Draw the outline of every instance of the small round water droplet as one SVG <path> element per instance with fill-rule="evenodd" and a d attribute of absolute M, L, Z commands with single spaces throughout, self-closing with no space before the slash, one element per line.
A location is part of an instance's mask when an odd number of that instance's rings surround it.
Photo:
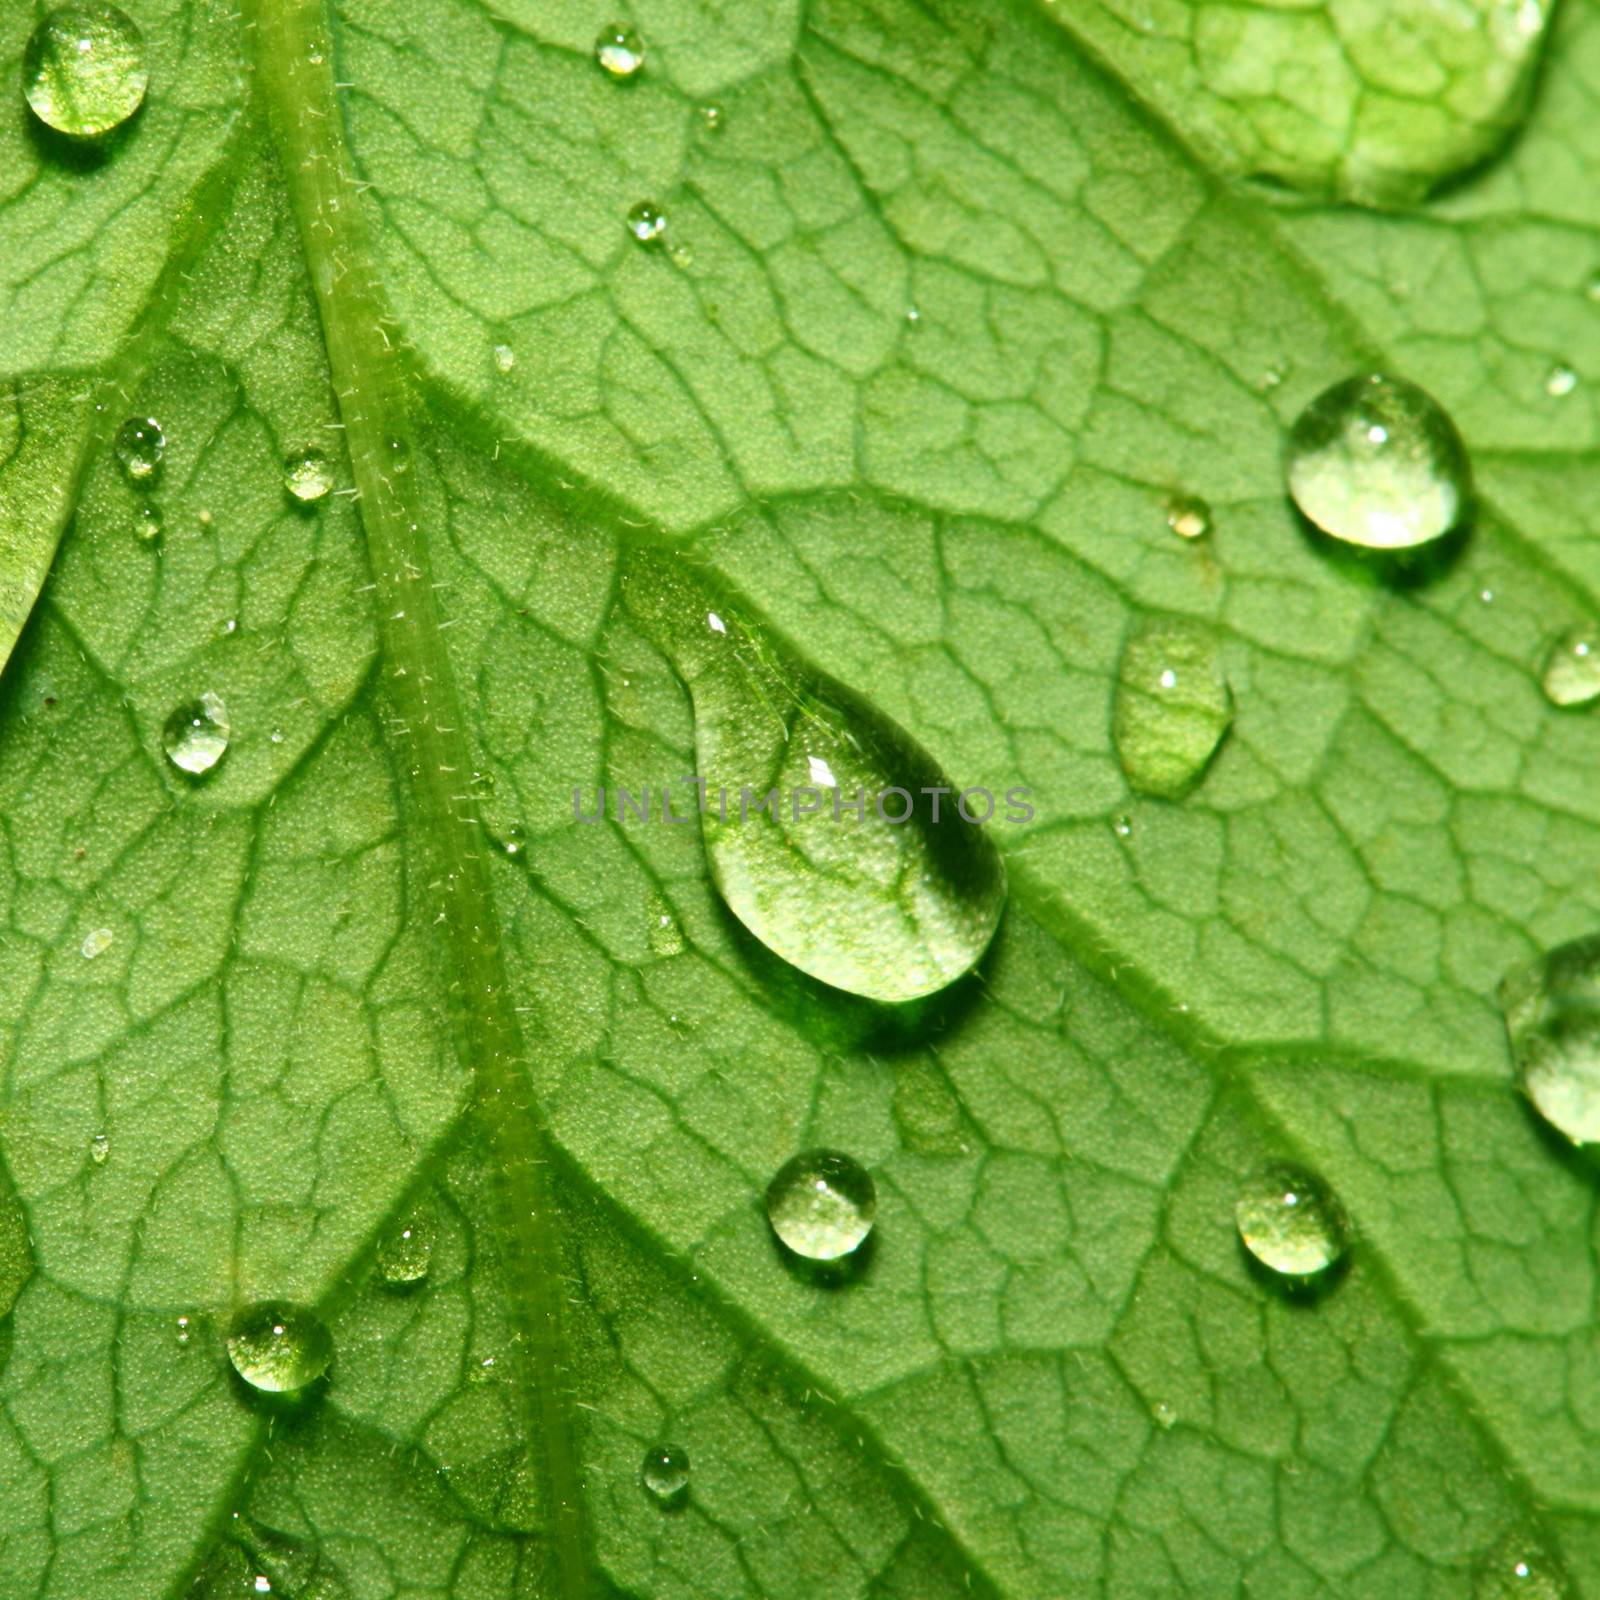
<path fill-rule="evenodd" d="M 1119 663 L 1113 711 L 1113 739 L 1128 784 L 1138 792 L 1171 799 L 1186 793 L 1204 772 L 1232 722 L 1233 707 L 1216 642 L 1209 631 L 1179 618 L 1149 623 L 1129 639 Z"/>
<path fill-rule="evenodd" d="M 160 538 L 164 526 L 162 514 L 159 508 L 151 504 L 146 504 L 139 507 L 135 517 L 133 529 L 135 538 L 142 543 L 154 543 Z"/>
<path fill-rule="evenodd" d="M 1206 501 L 1196 496 L 1174 495 L 1167 501 L 1167 522 L 1172 531 L 1187 540 L 1203 539 L 1212 529 L 1211 511 Z"/>
<path fill-rule="evenodd" d="M 311 1312 L 285 1303 L 267 1302 L 250 1307 L 236 1319 L 227 1341 L 228 1356 L 241 1379 L 259 1391 L 278 1393 L 300 1391 L 325 1374 L 333 1355 L 332 1339 L 322 1321 Z"/>
<path fill-rule="evenodd" d="M 285 488 L 294 499 L 302 503 L 312 503 L 325 497 L 333 487 L 333 475 L 331 467 L 325 456 L 312 448 L 293 453 L 285 463 Z"/>
<path fill-rule="evenodd" d="M 1174 1407 L 1165 1401 L 1155 1403 L 1153 1410 L 1153 1416 L 1158 1425 L 1164 1430 L 1170 1430 L 1178 1421 L 1178 1414 Z"/>
<path fill-rule="evenodd" d="M 186 1315 L 180 1315 L 176 1318 L 175 1329 L 176 1342 L 181 1346 L 189 1345 L 192 1335 L 192 1328 L 191 1319 Z"/>
<path fill-rule="evenodd" d="M 1559 707 L 1575 707 L 1587 705 L 1600 697 L 1600 629 L 1593 625 L 1584 625 L 1569 630 L 1554 642 L 1544 660 L 1540 680 L 1543 691 L 1549 701 Z"/>
<path fill-rule="evenodd" d="M 816 1262 L 836 1261 L 852 1254 L 863 1244 L 873 1227 L 876 1203 L 875 1185 L 868 1171 L 847 1154 L 818 1148 L 798 1154 L 781 1167 L 768 1186 L 766 1200 L 768 1219 L 779 1240 L 799 1257 Z"/>
<path fill-rule="evenodd" d="M 1131 837 L 1134 831 L 1131 819 L 1127 815 L 1122 814 L 1113 819 L 1113 830 L 1116 836 L 1121 839 L 1126 839 Z"/>
<path fill-rule="evenodd" d="M 1563 398 L 1573 393 L 1578 384 L 1578 375 L 1574 369 L 1564 363 L 1556 363 L 1549 368 L 1544 381 L 1544 387 L 1547 394 L 1553 398 Z"/>
<path fill-rule="evenodd" d="M 1535 1536 L 1515 1530 L 1503 1538 L 1488 1554 L 1478 1569 L 1473 1586 L 1473 1600 L 1563 1600 L 1571 1592 L 1565 1575 L 1552 1555 Z"/>
<path fill-rule="evenodd" d="M 163 745 L 168 758 L 180 770 L 196 778 L 213 770 L 227 751 L 231 734 L 227 711 L 219 696 L 207 692 L 175 709 L 169 718 L 163 731 Z"/>
<path fill-rule="evenodd" d="M 726 121 L 724 108 L 717 102 L 708 102 L 699 106 L 699 115 L 702 126 L 709 133 L 718 133 L 724 128 Z"/>
<path fill-rule="evenodd" d="M 1450 418 L 1430 395 L 1405 380 L 1374 374 L 1333 385 L 1308 405 L 1290 431 L 1286 462 L 1288 489 L 1300 511 L 1318 528 L 1341 540 L 1372 549 L 1399 550 L 1430 543 L 1461 523 L 1470 499 L 1470 471 L 1464 446 Z"/>
<path fill-rule="evenodd" d="M 87 932 L 80 947 L 83 958 L 90 960 L 96 959 L 110 947 L 114 940 L 113 930 L 106 927 L 99 927 Z"/>
<path fill-rule="evenodd" d="M 494 363 L 498 372 L 502 374 L 510 373 L 515 366 L 516 358 L 514 350 L 509 344 L 499 343 L 494 346 L 493 353 Z"/>
<path fill-rule="evenodd" d="M 666 215 L 652 202 L 642 201 L 631 208 L 626 219 L 627 230 L 637 242 L 648 245 L 660 241 L 665 233 L 667 225 Z"/>
<path fill-rule="evenodd" d="M 1235 1204 L 1235 1219 L 1240 1237 L 1254 1258 L 1271 1271 L 1285 1278 L 1310 1279 L 1334 1265 L 1344 1253 L 1349 1228 L 1337 1198 L 1320 1179 L 1302 1169 L 1285 1163 L 1272 1163 L 1258 1170 L 1246 1183 Z"/>
<path fill-rule="evenodd" d="M 1600 1143 L 1600 936 L 1590 936 L 1561 945 L 1507 976 L 1499 990 L 1513 1060 L 1523 1089 L 1544 1119 L 1576 1144 Z"/>
<path fill-rule="evenodd" d="M 166 444 L 165 435 L 159 423 L 153 418 L 129 417 L 119 428 L 114 441 L 114 451 L 127 478 L 134 483 L 148 482 L 154 477 L 162 461 Z"/>
<path fill-rule="evenodd" d="M 110 1155 L 110 1139 L 103 1131 L 94 1135 L 90 1142 L 90 1152 L 92 1161 L 97 1165 L 104 1165 Z"/>
<path fill-rule="evenodd" d="M 100 3 L 66 5 L 48 13 L 32 32 L 23 55 L 23 93 L 32 112 L 44 125 L 73 138 L 94 139 L 125 123 L 141 105 L 148 83 L 143 36 L 135 23 L 116 6 Z"/>
<path fill-rule="evenodd" d="M 526 843 L 526 832 L 522 825 L 517 823 L 512 823 L 506 828 L 502 841 L 502 846 L 507 856 L 515 856 L 521 853 Z"/>
<path fill-rule="evenodd" d="M 383 1237 L 377 1252 L 377 1266 L 384 1281 L 393 1286 L 409 1285 L 420 1281 L 428 1275 L 434 1244 L 434 1228 L 431 1216 L 419 1209 L 412 1212 Z"/>
<path fill-rule="evenodd" d="M 384 451 L 385 461 L 389 471 L 394 474 L 402 474 L 408 471 L 410 466 L 410 449 L 408 444 L 403 438 L 395 437 L 387 441 Z"/>
<path fill-rule="evenodd" d="M 668 1504 L 681 1500 L 686 1494 L 689 1482 L 690 1465 L 687 1453 L 681 1446 L 664 1443 L 652 1447 L 645 1454 L 641 1470 L 642 1481 L 646 1489 L 659 1503 Z"/>
<path fill-rule="evenodd" d="M 595 53 L 597 62 L 611 77 L 623 81 L 631 80 L 641 70 L 644 63 L 644 45 L 638 32 L 626 24 L 613 22 L 603 27 L 596 38 Z"/>

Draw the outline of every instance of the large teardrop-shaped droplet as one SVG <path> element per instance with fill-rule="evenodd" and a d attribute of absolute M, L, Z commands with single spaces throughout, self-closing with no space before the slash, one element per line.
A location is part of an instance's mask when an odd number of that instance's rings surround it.
<path fill-rule="evenodd" d="M 1600 936 L 1593 935 L 1559 946 L 1507 976 L 1499 990 L 1512 1055 L 1523 1090 L 1546 1121 L 1575 1143 L 1600 1143 Z"/>
<path fill-rule="evenodd" d="M 1454 529 L 1466 514 L 1472 489 L 1467 454 L 1450 417 L 1428 393 L 1404 380 L 1373 373 L 1335 384 L 1312 401 L 1295 421 L 1287 443 L 1286 472 L 1289 491 L 1300 511 L 1316 526 L 1333 537 L 1362 547 L 1393 551 L 1427 544 Z"/>
<path fill-rule="evenodd" d="M 1127 641 L 1119 664 L 1113 714 L 1113 737 L 1119 761 L 1130 786 L 1139 793 L 1174 799 L 1186 793 L 1205 771 L 1231 724 L 1234 709 L 1215 638 L 1207 629 L 1181 618 L 1147 623 Z"/>
<path fill-rule="evenodd" d="M 23 93 L 33 114 L 49 128 L 75 139 L 96 139 L 124 123 L 140 106 L 147 88 L 144 39 L 137 25 L 117 7 L 92 0 L 88 3 L 65 5 L 50 12 L 38 23 L 29 39 L 23 55 Z"/>
<path fill-rule="evenodd" d="M 909 734 L 851 690 L 798 664 L 758 626 L 712 598 L 683 568 L 641 553 L 629 560 L 623 590 L 629 612 L 672 660 L 692 696 L 698 776 L 706 787 L 701 825 L 713 879 L 729 907 L 746 927 L 781 958 L 826 983 L 879 1001 L 903 1002 L 934 993 L 968 972 L 982 956 L 998 925 L 1006 893 L 1005 873 L 987 820 L 1014 813 L 1003 798 L 975 789 L 960 793 Z M 693 790 L 675 785 L 670 792 L 678 811 L 694 806 Z"/>
<path fill-rule="evenodd" d="M 322 1320 L 309 1310 L 285 1303 L 267 1302 L 252 1306 L 237 1316 L 227 1340 L 228 1355 L 239 1376 L 254 1389 L 272 1393 L 293 1393 L 307 1387 L 325 1374 L 333 1355 L 332 1339 Z"/>

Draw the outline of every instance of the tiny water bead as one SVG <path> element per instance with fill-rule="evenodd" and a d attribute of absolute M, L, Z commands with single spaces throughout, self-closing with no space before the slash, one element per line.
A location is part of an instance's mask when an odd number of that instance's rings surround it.
<path fill-rule="evenodd" d="M 24 51 L 22 69 L 25 100 L 35 116 L 48 127 L 71 138 L 92 139 L 105 135 L 128 120 L 142 103 L 148 83 L 143 36 L 134 21 L 110 4 L 89 3 L 64 6 L 49 12 L 35 28 Z"/>
<path fill-rule="evenodd" d="M 1564 1600 L 1572 1592 L 1560 1565 L 1536 1536 L 1515 1530 L 1500 1540 L 1480 1564 L 1473 1585 L 1473 1600 Z"/>
<path fill-rule="evenodd" d="M 624 23 L 612 22 L 603 27 L 598 34 L 595 45 L 596 60 L 602 69 L 613 78 L 627 82 L 638 74 L 644 63 L 644 44 L 638 32 Z"/>
<path fill-rule="evenodd" d="M 1211 511 L 1206 501 L 1198 497 L 1186 495 L 1175 495 L 1167 501 L 1167 522 L 1172 531 L 1185 540 L 1195 540 L 1205 537 L 1212 529 Z"/>
<path fill-rule="evenodd" d="M 176 1342 L 181 1346 L 186 1346 L 190 1343 L 192 1336 L 192 1327 L 191 1318 L 186 1315 L 180 1315 L 176 1318 L 175 1327 L 175 1334 Z"/>
<path fill-rule="evenodd" d="M 176 768 L 193 777 L 205 776 L 215 768 L 227 751 L 232 731 L 225 705 L 218 695 L 207 692 L 177 708 L 168 719 L 163 732 L 163 747 L 168 758 Z"/>
<path fill-rule="evenodd" d="M 1246 1183 L 1235 1204 L 1235 1220 L 1241 1240 L 1255 1259 L 1280 1277 L 1301 1280 L 1313 1278 L 1333 1266 L 1345 1253 L 1349 1227 L 1337 1198 L 1319 1177 L 1288 1163 L 1272 1163 L 1258 1170 Z"/>
<path fill-rule="evenodd" d="M 287 1304 L 267 1301 L 246 1309 L 235 1321 L 226 1343 L 230 1361 L 241 1378 L 254 1389 L 270 1393 L 291 1393 L 302 1390 L 325 1374 L 333 1355 L 332 1339 L 326 1327 L 313 1312 Z"/>
<path fill-rule="evenodd" d="M 153 505 L 147 504 L 139 507 L 135 517 L 133 529 L 135 538 L 141 543 L 150 544 L 156 542 L 162 534 L 164 525 L 161 510 Z"/>
<path fill-rule="evenodd" d="M 638 242 L 647 245 L 659 242 L 664 236 L 667 225 L 667 217 L 653 202 L 643 201 L 633 206 L 628 213 L 626 221 L 627 232 Z"/>
<path fill-rule="evenodd" d="M 1569 630 L 1558 638 L 1550 648 L 1543 662 L 1540 679 L 1541 687 L 1546 697 L 1553 705 L 1564 708 L 1585 706 L 1600 698 L 1600 627 L 1584 625 Z"/>
<path fill-rule="evenodd" d="M 1578 385 L 1578 373 L 1571 367 L 1563 363 L 1556 363 L 1550 367 L 1545 377 L 1544 386 L 1546 393 L 1553 398 L 1563 398 L 1573 393 Z"/>
<path fill-rule="evenodd" d="M 850 1156 L 833 1150 L 813 1149 L 793 1157 L 780 1168 L 767 1187 L 766 1205 L 769 1222 L 780 1241 L 795 1255 L 812 1262 L 832 1262 L 848 1257 L 858 1250 L 873 1229 L 876 1205 L 875 1185 L 867 1170 Z"/>
<path fill-rule="evenodd" d="M 1312 401 L 1293 424 L 1287 444 L 1286 471 L 1289 491 L 1297 507 L 1314 525 L 1334 538 L 1369 549 L 1402 550 L 1430 543 L 1459 525 L 1468 510 L 1472 479 L 1465 449 L 1451 419 L 1433 398 L 1413 383 L 1374 373 L 1335 384 Z"/>
<path fill-rule="evenodd" d="M 690 1473 L 689 1454 L 680 1446 L 669 1444 L 659 1444 L 646 1451 L 641 1470 L 641 1477 L 645 1488 L 658 1503 L 668 1505 L 680 1502 L 687 1493 Z"/>
<path fill-rule="evenodd" d="M 384 447 L 384 461 L 390 473 L 398 475 L 406 473 L 410 467 L 410 448 L 405 439 L 394 437 L 387 441 Z"/>
<path fill-rule="evenodd" d="M 1561 945 L 1508 975 L 1498 991 L 1513 1059 L 1523 1090 L 1546 1121 L 1576 1144 L 1600 1143 L 1600 936 L 1593 935 Z"/>
<path fill-rule="evenodd" d="M 709 102 L 699 106 L 699 115 L 702 126 L 709 133 L 718 133 L 724 128 L 726 120 L 724 108 L 717 102 Z"/>
<path fill-rule="evenodd" d="M 90 1151 L 91 1159 L 95 1165 L 104 1165 L 110 1156 L 110 1141 L 109 1136 L 102 1132 L 94 1135 L 90 1142 Z"/>
<path fill-rule="evenodd" d="M 387 1284 L 398 1287 L 416 1283 L 426 1278 L 430 1267 L 434 1244 L 434 1226 L 431 1218 L 424 1210 L 413 1211 L 382 1238 L 377 1251 L 377 1264 L 380 1275 Z"/>
<path fill-rule="evenodd" d="M 136 484 L 151 481 L 160 466 L 166 447 L 166 439 L 160 424 L 153 418 L 130 417 L 121 424 L 114 439 L 114 452 L 126 477 Z"/>
<path fill-rule="evenodd" d="M 1113 740 L 1127 781 L 1135 791 L 1163 798 L 1176 798 L 1187 792 L 1204 772 L 1232 723 L 1233 705 L 1215 639 L 1207 629 L 1179 618 L 1149 623 L 1128 639 L 1119 664 L 1113 707 Z"/>
<path fill-rule="evenodd" d="M 114 943 L 114 934 L 112 929 L 105 927 L 99 927 L 89 931 L 81 942 L 80 953 L 85 960 L 94 960 L 104 953 Z"/>
<path fill-rule="evenodd" d="M 322 499 L 331 491 L 333 484 L 333 472 L 327 458 L 319 451 L 308 449 L 292 454 L 285 462 L 285 488 L 289 495 L 298 502 L 308 504 Z"/>
<path fill-rule="evenodd" d="M 494 363 L 497 371 L 502 374 L 508 374 L 514 369 L 516 361 L 515 352 L 509 344 L 499 343 L 494 346 L 493 353 Z"/>

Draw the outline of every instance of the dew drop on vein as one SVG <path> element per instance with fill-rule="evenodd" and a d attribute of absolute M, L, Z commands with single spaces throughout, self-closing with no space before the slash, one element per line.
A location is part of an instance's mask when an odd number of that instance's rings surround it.
<path fill-rule="evenodd" d="M 285 462 L 284 479 L 286 491 L 295 500 L 303 504 L 309 504 L 321 500 L 332 490 L 333 474 L 329 462 L 322 453 L 314 449 L 306 449 L 292 454 Z"/>
<path fill-rule="evenodd" d="M 1166 619 L 1144 623 L 1128 640 L 1119 662 L 1113 704 L 1113 740 L 1125 777 L 1135 791 L 1163 798 L 1178 798 L 1199 781 L 1232 723 L 1233 705 L 1216 641 L 1209 629 L 1187 619 Z"/>
<path fill-rule="evenodd" d="M 333 1355 L 332 1339 L 324 1324 L 313 1312 L 287 1303 L 265 1302 L 247 1308 L 235 1320 L 226 1342 L 230 1361 L 241 1378 L 254 1389 L 270 1393 L 293 1393 L 304 1389 L 326 1373 Z"/>
<path fill-rule="evenodd" d="M 1308 1281 L 1327 1271 L 1344 1256 L 1349 1228 L 1338 1199 L 1319 1177 L 1293 1164 L 1273 1162 L 1257 1170 L 1243 1185 L 1234 1207 L 1238 1234 L 1251 1255 L 1272 1273 L 1285 1280 Z"/>
<path fill-rule="evenodd" d="M 663 1443 L 651 1447 L 644 1455 L 641 1471 L 641 1479 L 647 1491 L 658 1504 L 668 1507 L 681 1503 L 686 1496 L 689 1484 L 690 1466 L 688 1454 L 681 1446 Z"/>
<path fill-rule="evenodd" d="M 502 375 L 510 373 L 515 368 L 516 358 L 514 350 L 508 343 L 497 343 L 493 349 L 493 358 L 496 369 Z"/>
<path fill-rule="evenodd" d="M 645 245 L 655 244 L 663 239 L 667 226 L 667 218 L 654 202 L 642 201 L 633 206 L 628 213 L 626 220 L 627 231 L 636 242 Z"/>
<path fill-rule="evenodd" d="M 425 1209 L 417 1208 L 384 1235 L 377 1249 L 377 1267 L 384 1282 L 392 1287 L 401 1287 L 417 1283 L 425 1279 L 429 1271 L 434 1247 L 434 1226 L 432 1218 Z"/>
<path fill-rule="evenodd" d="M 1600 1143 L 1600 936 L 1592 935 L 1558 946 L 1509 974 L 1498 989 L 1513 1061 L 1522 1089 L 1546 1121 L 1575 1144 Z"/>
<path fill-rule="evenodd" d="M 114 452 L 126 477 L 135 484 L 149 483 L 158 471 L 165 452 L 166 440 L 162 426 L 152 417 L 130 417 L 120 425 L 114 440 Z"/>
<path fill-rule="evenodd" d="M 1190 495 L 1174 495 L 1167 501 L 1166 518 L 1169 528 L 1180 537 L 1186 540 L 1198 540 L 1210 533 L 1212 526 L 1211 508 L 1203 498 Z"/>
<path fill-rule="evenodd" d="M 824 1148 L 801 1152 L 783 1165 L 770 1181 L 766 1195 L 767 1214 L 772 1229 L 784 1246 L 805 1261 L 823 1263 L 841 1260 L 854 1254 L 864 1243 L 875 1225 L 876 1191 L 870 1173 L 850 1155 Z"/>
<path fill-rule="evenodd" d="M 1463 522 L 1471 499 L 1471 477 L 1466 451 L 1453 423 L 1437 401 L 1413 383 L 1380 374 L 1370 374 L 1336 383 L 1312 401 L 1293 424 L 1286 448 L 1287 487 L 1297 507 L 1312 524 L 1334 538 L 1365 548 L 1393 551 L 1422 546 L 1442 537 Z"/>
<path fill-rule="evenodd" d="M 145 504 L 139 508 L 136 514 L 133 527 L 134 536 L 140 543 L 152 544 L 159 540 L 163 531 L 163 518 L 159 507 L 152 504 Z"/>
<path fill-rule="evenodd" d="M 73 139 L 96 139 L 125 123 L 142 104 L 148 84 L 143 33 L 121 9 L 106 3 L 85 3 L 63 6 L 47 13 L 34 29 L 25 48 L 22 66 L 24 97 L 33 114 L 48 127 Z"/>
<path fill-rule="evenodd" d="M 628 81 L 635 77 L 644 66 L 644 46 L 640 35 L 630 26 L 617 21 L 603 26 L 596 39 L 595 54 L 598 64 L 609 76 L 620 81 Z"/>
<path fill-rule="evenodd" d="M 1600 694 L 1600 628 L 1587 624 L 1566 631 L 1551 645 L 1544 659 L 1540 678 L 1541 688 L 1551 704 L 1563 708 L 1581 707 L 1592 703 Z"/>
<path fill-rule="evenodd" d="M 110 1140 L 108 1135 L 103 1132 L 99 1132 L 92 1137 L 90 1143 L 90 1153 L 92 1162 L 98 1166 L 105 1164 L 110 1154 Z"/>
<path fill-rule="evenodd" d="M 202 777 L 213 771 L 226 753 L 231 739 L 231 726 L 225 704 L 218 695 L 207 691 L 195 699 L 180 706 L 170 715 L 163 731 L 163 748 L 172 765 L 191 777 Z"/>

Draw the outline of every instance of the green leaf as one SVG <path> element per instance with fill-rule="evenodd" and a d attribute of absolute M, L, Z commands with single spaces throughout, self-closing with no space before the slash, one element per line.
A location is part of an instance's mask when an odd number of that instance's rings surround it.
<path fill-rule="evenodd" d="M 292 1600 L 537 1597 L 1465 1596 L 1528 1563 L 1552 1592 L 1600 1593 L 1594 1174 L 1516 1095 L 1494 991 L 1504 973 L 1600 918 L 1600 731 L 1538 692 L 1545 646 L 1595 611 L 1600 229 L 1600 18 L 1577 4 L 1517 34 L 1506 8 L 1114 11 L 1089 4 L 640 4 L 646 67 L 622 84 L 593 60 L 602 14 L 528 0 L 126 0 L 148 46 L 145 105 L 99 146 L 40 129 L 17 93 L 0 119 L 0 440 L 0 1301 L 0 1600 L 281 1592 Z M 673 611 L 726 594 L 784 707 L 829 685 L 963 787 L 1030 791 L 1031 821 L 992 823 L 1010 896 L 978 971 L 909 1007 L 831 990 L 771 953 L 722 902 L 699 828 L 575 821 L 571 794 L 679 783 L 707 748 Z M 1313 541 L 1282 493 L 1283 430 L 1328 383 L 1381 366 L 1423 383 L 1451 411 L 1472 456 L 1479 509 L 1449 558 L 1398 583 Z M 1269 1159 L 1314 1167 L 1352 1219 L 1349 1265 L 1315 1294 L 1284 1294 L 1247 1265 L 1232 1220 L 1239 1184 Z M 761 1208 L 770 1175 L 805 1147 L 841 1148 L 874 1173 L 878 1222 L 853 1272 L 821 1280 L 782 1258 Z M 225 1352 L 234 1313 L 265 1300 L 316 1313 L 333 1335 L 331 1370 L 298 1404 L 250 1392 Z M 1206 692 L 1173 724 L 1118 696 L 1119 665 L 1165 637 L 1205 641 Z M 226 711 L 227 751 L 199 777 L 166 759 L 167 721 L 208 694 Z M 158 418 L 167 448 L 152 480 L 129 483 L 111 446 L 125 417 Z M 645 1451 L 669 1442 L 692 1462 L 687 1499 L 664 1509 L 639 1482 Z M 1394 202 L 1448 181 L 1449 194 L 1406 216 L 1318 204 L 1326 192 Z M 16 81 L 33 14 L 0 17 L 0 70 Z M 302 501 L 285 474 L 315 453 L 332 491 Z M 1117 739 L 1182 767 L 1130 781 Z M 771 731 L 730 745 L 772 765 L 792 753 Z M 1179 539 L 1168 514 L 1201 501 L 1210 530 Z M 624 219 L 648 201 L 667 226 L 642 245 Z M 1237 174 L 1269 173 L 1311 194 L 1294 204 Z M 791 956 L 829 955 L 825 922 Z"/>

